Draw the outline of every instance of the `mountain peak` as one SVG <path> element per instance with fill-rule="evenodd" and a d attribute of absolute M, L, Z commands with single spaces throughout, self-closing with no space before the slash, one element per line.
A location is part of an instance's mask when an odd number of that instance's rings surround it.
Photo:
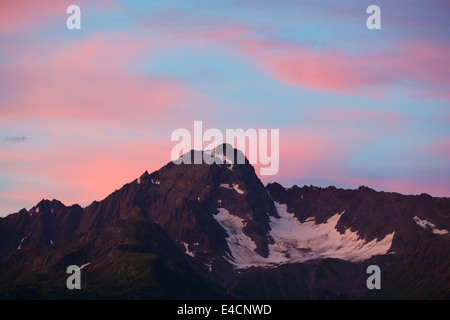
<path fill-rule="evenodd" d="M 50 200 L 46 199 L 42 199 L 39 203 L 30 210 L 29 214 L 32 215 L 36 213 L 50 213 L 55 214 L 53 213 L 59 212 L 66 209 L 67 208 L 63 203 L 58 200 L 54 199 L 50 201 Z"/>

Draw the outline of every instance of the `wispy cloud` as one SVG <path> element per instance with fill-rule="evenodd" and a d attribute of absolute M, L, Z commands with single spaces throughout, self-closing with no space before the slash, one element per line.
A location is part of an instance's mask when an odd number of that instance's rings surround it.
<path fill-rule="evenodd" d="M 111 120 L 138 119 L 144 117 L 157 117 L 168 112 L 192 105 L 199 105 L 201 98 L 190 88 L 174 77 L 153 76 L 127 70 L 128 65 L 140 54 L 153 47 L 155 43 L 138 38 L 128 37 L 121 34 L 113 36 L 98 35 L 70 45 L 54 43 L 53 52 L 48 52 L 36 54 L 40 47 L 39 43 L 29 44 L 28 48 L 36 47 L 32 55 L 25 53 L 16 53 L 21 58 L 16 58 L 7 66 L 0 66 L 2 74 L 8 81 L 0 91 L 6 95 L 14 94 L 14 99 L 4 101 L 0 111 L 0 118 L 21 117 Z M 21 60 L 26 60 L 28 64 L 22 65 Z"/>
<path fill-rule="evenodd" d="M 450 65 L 448 61 L 449 44 L 435 39 L 404 37 L 397 39 L 390 37 L 381 38 L 376 46 L 363 38 L 357 38 L 361 43 L 356 50 L 340 43 L 332 45 L 309 45 L 287 38 L 279 37 L 275 34 L 261 36 L 262 27 L 254 23 L 242 21 L 237 22 L 223 18 L 213 19 L 209 16 L 201 13 L 182 18 L 187 14 L 179 10 L 162 10 L 160 17 L 154 12 L 142 25 L 190 45 L 202 48 L 207 45 L 219 46 L 245 59 L 250 64 L 259 68 L 261 72 L 285 84 L 297 87 L 346 95 L 362 95 L 373 97 L 387 95 L 390 90 L 405 86 L 409 88 L 411 95 L 421 95 L 450 99 L 447 88 L 450 84 Z"/>
<path fill-rule="evenodd" d="M 4 138 L 4 141 L 15 143 L 20 143 L 25 141 L 29 139 L 27 136 L 12 136 Z"/>
<path fill-rule="evenodd" d="M 58 15 L 64 18 L 65 10 L 70 3 L 69 1 L 65 0 L 61 1 L 43 0 L 38 1 L 24 0 L 19 2 L 11 1 L 0 1 L 0 35 L 9 35 L 15 32 L 28 29 L 29 28 L 34 28 L 42 26 L 52 21 L 58 17 Z"/>

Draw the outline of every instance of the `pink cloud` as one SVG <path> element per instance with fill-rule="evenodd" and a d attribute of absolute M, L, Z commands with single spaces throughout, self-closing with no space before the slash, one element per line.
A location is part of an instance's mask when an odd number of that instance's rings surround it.
<path fill-rule="evenodd" d="M 390 86 L 408 82 L 417 84 L 425 92 L 429 90 L 438 96 L 449 97 L 440 86 L 448 86 L 450 82 L 448 75 L 450 71 L 450 66 L 447 58 L 450 46 L 429 42 L 417 42 L 399 43 L 398 50 L 388 50 L 372 53 L 352 53 L 339 49 L 314 50 L 300 46 L 288 45 L 280 46 L 276 43 L 268 41 L 247 39 L 243 45 L 243 52 L 257 61 L 268 74 L 286 84 L 322 91 L 327 91 L 345 94 L 366 94 L 373 95 L 376 89 L 382 91 Z"/>
<path fill-rule="evenodd" d="M 140 54 L 154 44 L 139 41 L 118 35 L 113 39 L 101 35 L 76 45 L 55 47 L 53 53 L 41 52 L 37 57 L 26 52 L 18 61 L 2 68 L 3 76 L 8 79 L 7 94 L 12 97 L 4 102 L 1 109 L 0 118 L 15 117 L 102 119 L 130 119 L 148 116 L 154 117 L 181 108 L 187 104 L 200 105 L 204 102 L 194 91 L 176 79 L 171 78 L 153 77 L 127 70 L 131 62 Z M 24 66 L 21 61 L 28 61 Z M 31 49 L 27 52 L 37 53 Z"/>
<path fill-rule="evenodd" d="M 257 66 L 261 71 L 283 83 L 294 86 L 320 91 L 324 91 L 342 94 L 353 94 L 380 97 L 392 86 L 406 84 L 414 89 L 413 95 L 429 96 L 450 99 L 447 88 L 450 85 L 448 55 L 450 48 L 448 44 L 435 41 L 408 37 L 389 46 L 382 47 L 376 50 L 355 52 L 344 48 L 314 48 L 288 41 L 271 38 L 263 38 L 256 36 L 262 27 L 232 23 L 224 19 L 214 19 L 202 14 L 186 17 L 183 12 L 172 9 L 152 14 L 140 24 L 193 46 L 217 45 L 228 51 L 245 58 L 249 63 Z"/>
<path fill-rule="evenodd" d="M 83 0 L 79 0 L 75 1 L 71 0 L 25 0 L 15 1 L 5 0 L 0 2 L 0 35 L 10 35 L 16 32 L 26 31 L 38 28 L 55 22 L 60 23 L 61 27 L 65 28 L 66 19 L 70 16 L 66 11 L 69 6 L 74 4 L 80 6 L 82 14 L 86 10 L 91 14 L 95 12 L 106 12 L 104 11 L 119 12 L 122 8 L 116 1 L 104 0 L 89 1 Z"/>
<path fill-rule="evenodd" d="M 254 34 L 254 30 L 248 25 L 241 24 L 237 25 L 222 21 L 215 22 L 205 19 L 198 23 L 204 24 L 202 28 L 192 28 L 187 32 L 177 29 L 171 30 L 172 34 L 196 45 L 202 45 L 214 43 L 222 46 L 244 57 L 251 63 L 258 66 L 263 72 L 285 84 L 321 91 L 325 91 L 342 94 L 360 94 L 374 96 L 378 96 L 391 86 L 406 83 L 417 87 L 419 92 L 414 94 L 428 95 L 446 98 L 450 98 L 446 88 L 450 85 L 448 55 L 450 48 L 448 44 L 419 39 L 407 39 L 396 43 L 390 48 L 381 48 L 377 51 L 359 52 L 359 53 L 348 51 L 342 48 L 329 48 L 321 49 L 313 48 L 283 40 L 257 38 Z"/>
<path fill-rule="evenodd" d="M 65 0 L 60 1 L 46 0 L 35 1 L 33 0 L 23 0 L 19 1 L 0 1 L 0 34 L 7 35 L 28 28 L 33 28 L 42 26 L 46 24 L 51 20 L 59 16 L 61 19 L 63 27 L 65 25 L 66 11 L 67 7 L 71 4 L 71 1 Z"/>
<path fill-rule="evenodd" d="M 337 92 L 343 92 L 354 88 L 368 82 L 364 73 L 358 72 L 359 66 L 353 63 L 349 63 L 351 59 L 347 58 L 341 52 L 313 52 L 307 49 L 296 48 L 292 50 L 276 53 L 270 52 L 271 48 L 260 50 L 260 55 L 257 60 L 270 75 L 284 83 L 291 85 L 318 90 Z"/>

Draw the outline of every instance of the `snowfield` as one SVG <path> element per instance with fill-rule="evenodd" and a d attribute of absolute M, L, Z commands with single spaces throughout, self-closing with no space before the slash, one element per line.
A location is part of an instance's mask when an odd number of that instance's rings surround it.
<path fill-rule="evenodd" d="M 255 252 L 256 244 L 243 232 L 244 224 L 242 219 L 229 213 L 225 208 L 218 208 L 219 213 L 213 217 L 224 228 L 228 235 L 227 242 L 231 255 L 227 254 L 226 259 L 238 269 L 244 269 L 252 266 L 263 267 L 274 267 L 282 264 L 303 262 L 308 260 L 328 258 L 337 258 L 354 262 L 366 260 L 375 255 L 388 254 L 395 232 L 387 235 L 381 240 L 375 239 L 369 242 L 360 238 L 357 232 L 346 230 L 344 234 L 340 234 L 335 228 L 343 212 L 330 217 L 326 223 L 316 224 L 314 218 L 309 218 L 303 224 L 292 214 L 287 211 L 286 205 L 274 202 L 280 218 L 270 217 L 270 234 L 275 241 L 274 245 L 269 245 L 269 255 L 266 259 Z"/>

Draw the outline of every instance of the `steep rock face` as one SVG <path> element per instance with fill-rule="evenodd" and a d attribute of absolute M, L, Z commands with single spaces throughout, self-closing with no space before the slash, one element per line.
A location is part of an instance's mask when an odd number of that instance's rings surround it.
<path fill-rule="evenodd" d="M 432 233 L 424 230 L 426 232 L 420 232 L 415 235 L 410 235 L 408 241 L 404 242 L 399 240 L 395 241 L 398 251 L 395 262 L 388 268 L 383 269 L 382 278 L 382 290 L 367 291 L 362 299 L 424 299 L 428 300 L 433 299 L 450 299 L 450 234 L 438 235 Z"/>
<path fill-rule="evenodd" d="M 302 263 L 288 264 L 282 265 L 276 268 L 250 268 L 242 271 L 238 276 L 233 279 L 228 288 L 229 293 L 240 299 L 282 300 L 286 299 L 315 300 L 345 300 L 364 299 L 368 292 L 366 285 L 367 274 L 366 270 L 368 265 L 375 264 L 384 269 L 389 268 L 395 260 L 395 256 L 378 256 L 361 263 L 357 263 L 336 259 L 329 259 L 313 260 Z"/>
<path fill-rule="evenodd" d="M 166 229 L 172 238 L 187 243 L 191 252 L 210 252 L 219 253 L 226 249 L 223 231 L 217 223 L 214 218 L 218 208 L 225 208 L 231 214 L 243 219 L 245 226 L 244 231 L 256 244 L 258 254 L 267 255 L 267 246 L 270 241 L 268 237 L 269 225 L 269 215 L 277 215 L 276 210 L 270 197 L 255 173 L 254 168 L 248 164 L 238 164 L 231 166 L 214 164 L 210 165 L 204 164 L 194 165 L 184 164 L 176 165 L 170 163 L 157 172 L 156 178 L 160 182 L 158 191 L 160 195 L 149 213 L 150 217 Z"/>
<path fill-rule="evenodd" d="M 177 165 L 171 162 L 159 170 L 151 174 L 145 173 L 139 178 L 116 191 L 101 202 L 95 202 L 84 210 L 79 229 L 80 232 L 97 228 L 112 220 L 121 217 L 131 208 L 136 205 L 143 209 L 151 219 L 157 223 L 178 243 L 185 243 L 190 252 L 198 253 L 210 260 L 217 255 L 221 256 L 227 248 L 224 231 L 213 217 L 218 208 L 226 208 L 230 213 L 243 219 L 246 226 L 244 231 L 256 244 L 258 253 L 264 256 L 268 254 L 267 246 L 271 239 L 267 237 L 269 231 L 268 220 L 269 215 L 277 215 L 276 210 L 270 197 L 259 179 L 256 175 L 253 167 L 247 162 L 243 164 L 230 166 L 225 164 L 181 164 Z M 196 150 L 186 156 L 194 157 Z"/>
<path fill-rule="evenodd" d="M 15 214 L 0 219 L 0 237 L 2 245 L 0 247 L 0 258 L 6 257 L 7 255 L 28 245 L 40 245 L 45 246 L 62 240 L 76 232 L 82 213 L 82 208 L 78 205 L 67 207 L 57 200 L 43 200 L 34 207 L 28 211 L 24 209 Z"/>

